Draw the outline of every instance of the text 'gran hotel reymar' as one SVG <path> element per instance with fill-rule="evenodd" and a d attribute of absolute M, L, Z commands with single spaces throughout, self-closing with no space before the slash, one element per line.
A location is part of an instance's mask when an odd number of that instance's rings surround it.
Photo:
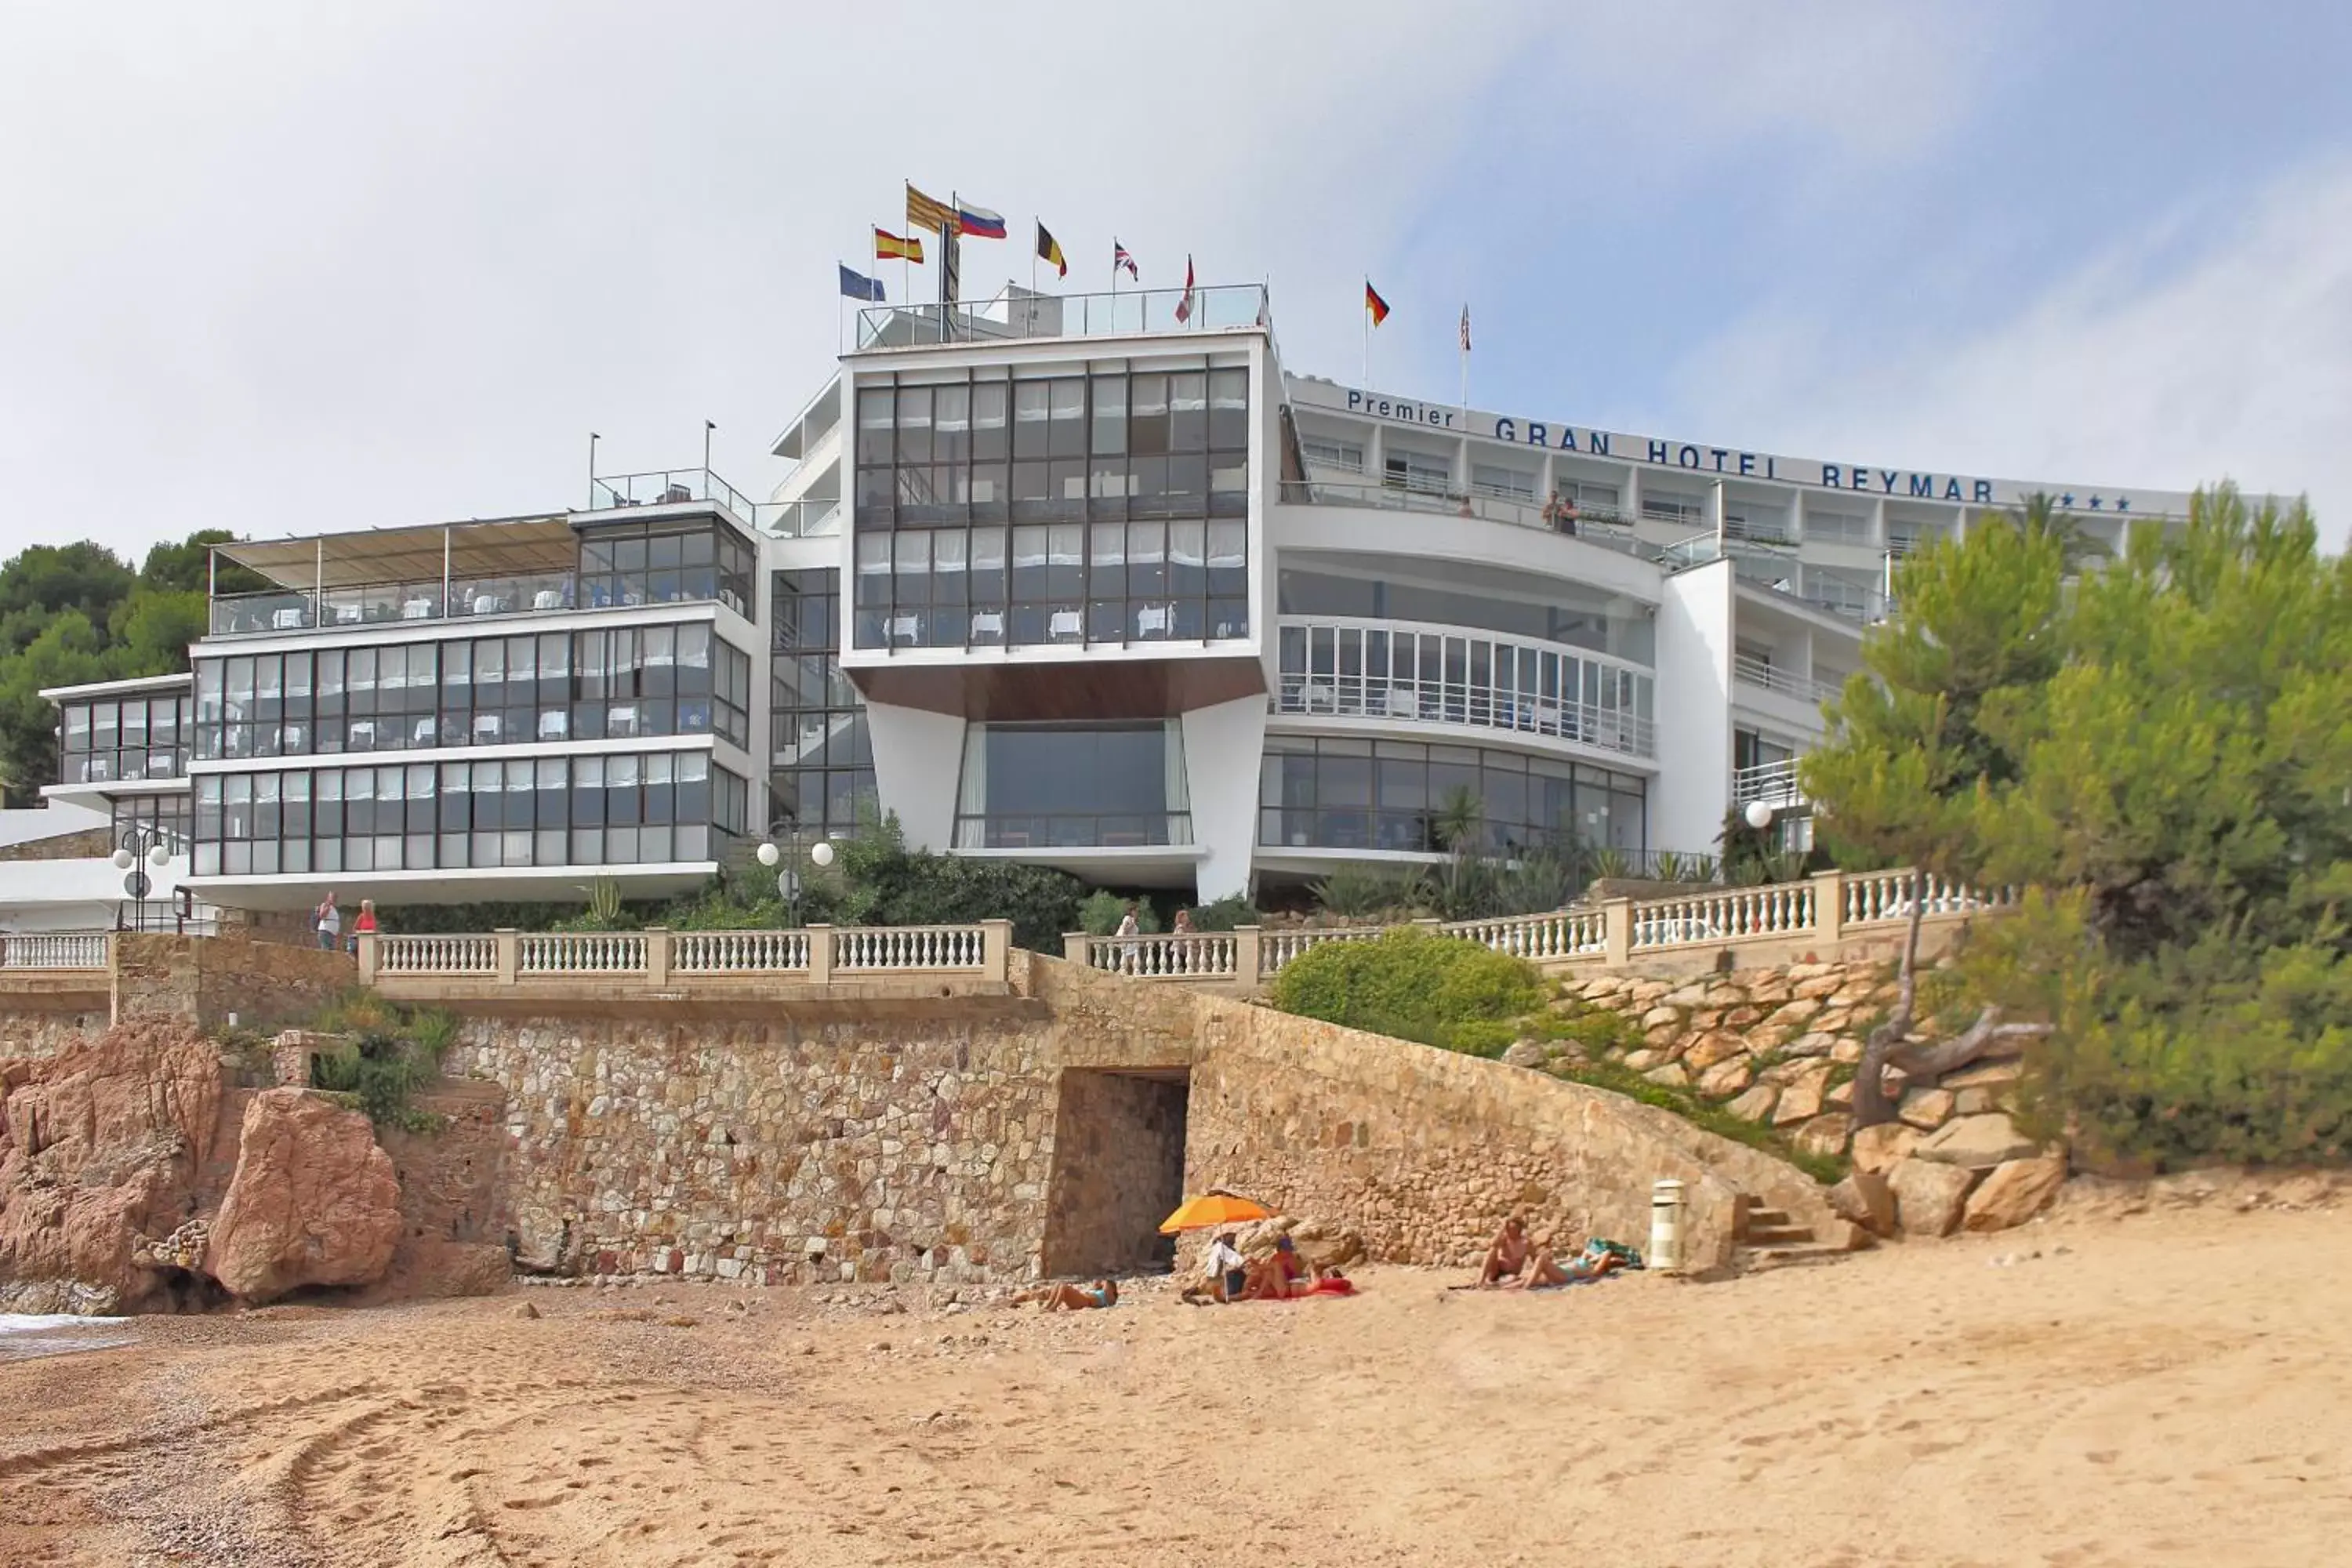
<path fill-rule="evenodd" d="M 2043 491 L 2076 511 L 2092 547 L 2116 548 L 2132 520 L 2184 514 L 2186 495 L 1812 460 L 1395 398 L 1285 372 L 1262 288 L 1174 290 L 1055 298 L 1011 288 L 988 304 L 862 310 L 855 346 L 772 444 L 790 473 L 759 502 L 704 469 L 594 476 L 583 506 L 535 515 L 220 547 L 209 634 L 193 648 L 193 676 L 58 690 L 63 796 L 163 830 L 192 896 L 222 909 L 305 909 L 331 887 L 351 900 L 573 900 L 600 873 L 637 899 L 698 886 L 749 837 L 842 836 L 877 803 L 919 847 L 1062 866 L 1096 883 L 1218 897 L 1323 876 L 1338 862 L 1433 858 L 1441 805 L 1469 791 L 1493 852 L 1573 842 L 1644 857 L 1714 851 L 1728 813 L 1762 799 L 1794 837 L 1808 827 L 1791 763 L 1821 738 L 1820 701 L 1851 673 L 1902 554 Z"/>

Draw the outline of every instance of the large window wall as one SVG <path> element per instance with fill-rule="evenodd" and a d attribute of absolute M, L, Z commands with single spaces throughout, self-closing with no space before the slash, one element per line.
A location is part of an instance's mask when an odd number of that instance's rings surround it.
<path fill-rule="evenodd" d="M 1302 847 L 1428 852 L 1440 850 L 1433 824 L 1458 790 L 1481 803 L 1484 848 L 1497 853 L 1571 843 L 1637 852 L 1646 847 L 1646 782 L 1642 777 L 1583 764 L 1471 747 L 1352 739 L 1268 736 L 1262 772 L 1259 843 L 1268 848 Z"/>
<path fill-rule="evenodd" d="M 397 870 L 657 864 L 719 859 L 729 841 L 747 831 L 748 784 L 700 751 L 562 758 L 443 762 L 200 775 L 194 782 L 194 872 L 199 875 L 331 874 Z"/>
<path fill-rule="evenodd" d="M 184 777 L 187 773 L 192 698 L 184 690 L 66 701 L 59 704 L 59 781 L 68 784 L 129 782 Z"/>
<path fill-rule="evenodd" d="M 969 726 L 959 795 L 956 843 L 959 848 L 1033 848 L 1071 847 L 1138 847 L 1192 843 L 1192 829 L 1181 721 L 1145 723 L 1064 725 L 975 724 Z"/>
<path fill-rule="evenodd" d="M 582 527 L 579 552 L 579 603 L 591 607 L 718 599 L 749 619 L 753 616 L 756 547 L 726 522 L 688 520 L 660 520 L 642 523 L 602 521 Z"/>
<path fill-rule="evenodd" d="M 1650 674 L 1559 648 L 1441 630 L 1343 623 L 1335 625 L 1285 624 L 1279 630 L 1276 712 L 1374 718 L 1391 721 L 1457 724 L 1541 735 L 1643 757 L 1654 755 L 1654 679 Z"/>
<path fill-rule="evenodd" d="M 1247 533 L 1250 406 L 1246 367 L 1168 372 L 1103 368 L 1089 374 L 1016 380 L 1005 370 L 973 369 L 963 381 L 916 385 L 860 385 L 856 418 L 855 647 L 1084 644 L 1245 637 L 1248 634 Z"/>
<path fill-rule="evenodd" d="M 838 572 L 820 570 L 772 575 L 773 654 L 771 662 L 771 779 L 776 817 L 814 834 L 837 838 L 856 832 L 860 812 L 877 801 L 876 777 L 866 708 L 838 664 L 840 597 Z"/>
<path fill-rule="evenodd" d="M 1406 559 L 1371 555 L 1318 556 L 1324 563 L 1313 568 L 1285 566 L 1277 575 L 1277 607 L 1284 616 L 1402 622 L 1486 630 L 1597 652 L 1643 666 L 1654 666 L 1654 606 L 1589 585 L 1499 572 L 1495 568 L 1433 556 Z"/>
<path fill-rule="evenodd" d="M 750 657 L 715 636 L 709 624 L 688 624 L 457 639 L 400 646 L 232 656 L 198 660 L 194 726 L 195 756 L 207 760 L 394 751 L 715 731 L 740 746 L 749 742 Z"/>

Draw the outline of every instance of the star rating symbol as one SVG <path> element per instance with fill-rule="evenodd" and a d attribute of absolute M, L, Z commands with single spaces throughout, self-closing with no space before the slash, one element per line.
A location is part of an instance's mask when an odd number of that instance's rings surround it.
<path fill-rule="evenodd" d="M 2066 492 L 2060 497 L 2060 503 L 2063 508 L 2072 509 L 2075 504 L 2075 496 L 2071 492 Z"/>
<path fill-rule="evenodd" d="M 2117 497 L 2115 501 L 2115 510 L 2118 511 L 2128 511 L 2130 504 L 2128 498 L 2125 497 Z"/>
<path fill-rule="evenodd" d="M 2096 510 L 2101 509 L 2103 502 L 2103 498 L 2095 494 L 2090 499 L 2088 503 L 2091 510 Z"/>

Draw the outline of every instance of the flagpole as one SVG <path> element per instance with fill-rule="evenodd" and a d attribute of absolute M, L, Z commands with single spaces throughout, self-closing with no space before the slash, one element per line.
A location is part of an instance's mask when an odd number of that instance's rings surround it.
<path fill-rule="evenodd" d="M 1370 327 L 1369 305 L 1368 301 L 1370 289 L 1369 276 L 1363 278 L 1365 299 L 1360 299 L 1362 340 L 1360 384 L 1367 393 L 1371 390 L 1369 373 L 1369 345 Z"/>

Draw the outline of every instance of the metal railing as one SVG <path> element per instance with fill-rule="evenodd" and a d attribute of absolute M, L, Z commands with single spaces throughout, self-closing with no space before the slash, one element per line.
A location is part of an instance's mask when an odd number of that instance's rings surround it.
<path fill-rule="evenodd" d="M 1777 807 L 1802 804 L 1806 799 L 1799 774 L 1799 761 L 1793 758 L 1735 770 L 1732 781 L 1732 805 L 1737 807 L 1759 801 Z"/>
<path fill-rule="evenodd" d="M 645 506 L 680 505 L 706 502 L 722 505 L 747 524 L 754 520 L 758 509 L 753 502 L 707 468 L 697 468 L 592 478 L 589 510 L 595 511 Z"/>
<path fill-rule="evenodd" d="M 110 967 L 110 937 L 105 931 L 59 931 L 31 933 L 0 933 L 0 969 L 10 970 L 88 972 L 105 971 Z"/>
<path fill-rule="evenodd" d="M 1767 661 L 1747 655 L 1736 655 L 1734 662 L 1734 677 L 1738 682 L 1817 704 L 1827 701 L 1838 695 L 1840 688 L 1836 685 L 1786 671 Z"/>
<path fill-rule="evenodd" d="M 845 512 L 839 498 L 818 498 L 785 502 L 757 502 L 751 521 L 760 531 L 779 538 L 831 537 L 842 532 Z"/>
<path fill-rule="evenodd" d="M 1011 293 L 987 302 L 874 307 L 859 310 L 856 345 L 859 352 L 960 343 L 981 343 L 1027 339 L 1193 333 L 1271 329 L 1270 309 L 1265 287 L 1253 284 L 1174 289 L 1141 289 L 1113 293 L 1063 295 Z"/>
<path fill-rule="evenodd" d="M 1892 610 L 1892 602 L 1885 593 L 1822 575 L 1821 568 L 1797 565 L 1792 557 L 1793 546 L 1769 548 L 1748 542 L 1721 538 L 1710 531 L 1691 535 L 1647 552 L 1652 560 L 1671 571 L 1680 571 L 1727 558 L 1733 560 L 1736 574 L 1744 582 L 1801 604 L 1869 625 L 1885 619 Z"/>
<path fill-rule="evenodd" d="M 1385 510 L 1405 510 L 1494 521 L 1570 537 L 1622 553 L 1634 554 L 1642 552 L 1630 519 L 1614 509 L 1586 507 L 1565 512 L 1549 503 L 1474 490 L 1465 492 L 1419 486 L 1402 480 L 1383 484 L 1343 483 L 1311 479 L 1284 481 L 1279 488 L 1280 500 L 1286 504 L 1360 507 Z"/>
<path fill-rule="evenodd" d="M 1826 872 L 1805 879 L 1752 888 L 1702 888 L 1660 899 L 1605 900 L 1539 914 L 1451 922 L 1414 922 L 1433 934 L 1458 936 L 1538 963 L 1597 963 L 1621 964 L 1669 952 L 1773 942 L 1832 943 L 1850 936 L 1885 937 L 1911 918 L 1908 870 L 1864 873 Z M 1303 954 L 1328 942 L 1375 940 L 1394 927 L 1271 929 L 1244 925 L 1232 932 L 1107 938 L 1074 933 L 1066 938 L 1066 957 L 1090 968 L 1141 978 L 1215 983 L 1244 991 L 1262 987 Z M 1979 891 L 1931 877 L 1923 879 L 1922 919 L 1948 921 L 2015 904 L 2016 890 Z"/>
<path fill-rule="evenodd" d="M 955 845 L 958 849 L 1001 848 L 1017 849 L 1182 847 L 1192 844 L 1192 823 L 1189 812 L 991 814 L 957 817 Z"/>

